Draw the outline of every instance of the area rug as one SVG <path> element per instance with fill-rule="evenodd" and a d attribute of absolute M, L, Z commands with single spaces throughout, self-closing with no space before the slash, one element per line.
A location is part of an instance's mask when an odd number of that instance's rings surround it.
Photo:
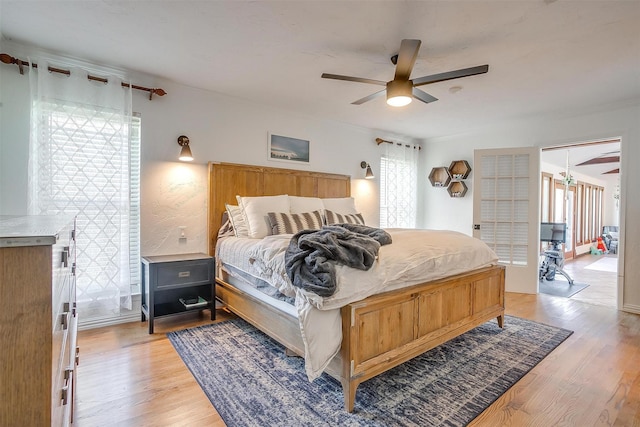
<path fill-rule="evenodd" d="M 540 280 L 539 283 L 539 292 L 551 295 L 564 297 L 568 298 L 576 294 L 589 286 L 588 284 L 581 283 L 575 282 L 571 285 L 568 281 L 561 279 L 557 279 L 552 281 Z"/>
<path fill-rule="evenodd" d="M 590 264 L 583 268 L 587 269 L 601 271 L 617 273 L 618 261 L 617 257 L 604 257 Z"/>
<path fill-rule="evenodd" d="M 569 336 L 573 332 L 506 315 L 503 330 L 493 320 L 481 326 L 358 386 L 354 413 L 344 411 L 342 388 L 338 381 L 325 374 L 311 383 L 304 372 L 303 358 L 285 356 L 282 346 L 240 318 L 169 333 L 168 337 L 228 427 L 241 426 L 464 426 L 476 417 Z"/>

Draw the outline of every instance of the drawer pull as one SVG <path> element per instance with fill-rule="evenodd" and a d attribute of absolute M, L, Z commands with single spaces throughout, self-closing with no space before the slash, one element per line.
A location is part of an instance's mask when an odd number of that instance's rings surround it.
<path fill-rule="evenodd" d="M 185 278 L 190 277 L 190 271 L 185 271 L 183 272 L 179 272 L 178 275 L 179 278 Z"/>
<path fill-rule="evenodd" d="M 75 364 L 78 365 L 79 363 L 79 355 L 80 351 L 79 347 L 76 347 L 75 356 Z"/>
<path fill-rule="evenodd" d="M 68 311 L 64 313 L 63 312 L 61 322 L 63 329 L 63 330 L 67 330 L 69 326 L 70 318 L 70 314 Z"/>
<path fill-rule="evenodd" d="M 62 257 L 61 261 L 63 264 L 65 268 L 68 267 L 68 263 L 69 253 L 70 248 L 67 246 L 66 245 L 63 249 L 62 253 Z"/>
<path fill-rule="evenodd" d="M 72 379 L 74 372 L 73 368 L 67 368 L 65 371 L 65 385 L 61 391 L 61 399 L 63 405 L 68 405 L 71 392 L 70 388 L 73 384 Z"/>
<path fill-rule="evenodd" d="M 61 391 L 61 398 L 63 406 L 68 404 L 69 396 L 69 386 L 64 386 Z"/>

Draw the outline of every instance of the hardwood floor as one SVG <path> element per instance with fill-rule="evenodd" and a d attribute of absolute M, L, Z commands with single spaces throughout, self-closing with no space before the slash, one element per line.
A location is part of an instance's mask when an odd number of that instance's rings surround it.
<path fill-rule="evenodd" d="M 640 426 L 640 315 L 622 313 L 613 308 L 555 296 L 506 293 L 506 310 L 508 314 L 572 330 L 574 334 L 570 337 L 475 420 L 471 426 L 593 426 L 597 425 Z M 209 323 L 206 310 L 201 316 L 196 313 L 155 320 L 155 335 L 148 335 L 146 323 L 132 323 L 79 332 L 81 355 L 78 371 L 76 418 L 74 423 L 77 427 L 110 425 L 127 426 L 225 426 L 223 422 L 166 337 L 168 331 Z M 230 318 L 231 314 L 218 310 L 218 321 Z"/>
<path fill-rule="evenodd" d="M 577 282 L 589 284 L 590 286 L 571 297 L 572 299 L 589 303 L 611 307 L 617 307 L 617 271 L 605 271 L 601 269 L 594 269 L 597 262 L 599 265 L 602 260 L 610 260 L 614 263 L 617 263 L 617 255 L 613 254 L 601 255 L 597 255 L 585 254 L 567 262 L 565 265 L 565 271 Z"/>

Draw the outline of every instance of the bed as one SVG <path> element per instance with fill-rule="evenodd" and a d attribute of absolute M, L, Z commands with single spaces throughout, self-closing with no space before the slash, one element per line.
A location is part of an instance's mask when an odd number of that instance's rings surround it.
<path fill-rule="evenodd" d="M 502 328 L 504 312 L 504 266 L 489 265 L 442 278 L 372 295 L 339 308 L 339 325 L 342 331 L 342 338 L 338 353 L 323 370 L 342 383 L 345 410 L 351 412 L 354 407 L 357 386 L 361 383 L 494 318 Z M 251 196 L 273 196 L 283 194 L 323 198 L 349 197 L 351 186 L 350 177 L 346 175 L 224 163 L 209 163 L 209 219 L 210 255 L 215 254 L 221 220 L 227 204 L 236 204 L 236 195 Z M 216 294 L 229 310 L 244 319 L 282 344 L 288 353 L 304 356 L 305 343 L 298 318 L 292 312 L 270 303 L 241 287 L 234 286 L 228 274 L 219 268 L 217 279 Z"/>

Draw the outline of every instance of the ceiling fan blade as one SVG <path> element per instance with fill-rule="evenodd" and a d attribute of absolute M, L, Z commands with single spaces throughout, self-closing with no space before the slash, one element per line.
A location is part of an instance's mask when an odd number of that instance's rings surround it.
<path fill-rule="evenodd" d="M 418 86 L 433 83 L 454 79 L 485 73 L 488 72 L 489 65 L 478 66 L 469 68 L 452 71 L 413 79 L 414 86 Z"/>
<path fill-rule="evenodd" d="M 377 80 L 348 76 L 332 74 L 327 73 L 323 73 L 321 77 L 324 78 L 340 80 L 372 84 L 386 86 L 386 82 Z"/>
<path fill-rule="evenodd" d="M 403 39 L 401 43 L 400 51 L 399 51 L 396 65 L 395 80 L 408 80 L 414 66 L 418 53 L 421 44 L 421 40 L 409 39 Z"/>
<path fill-rule="evenodd" d="M 384 90 L 379 91 L 360 99 L 353 102 L 350 104 L 356 105 L 360 105 L 366 102 L 376 98 L 386 93 L 386 89 L 382 89 Z"/>
<path fill-rule="evenodd" d="M 433 102 L 438 100 L 438 99 L 427 93 L 421 90 L 414 87 L 412 90 L 412 93 L 413 97 L 425 103 L 428 103 Z"/>

